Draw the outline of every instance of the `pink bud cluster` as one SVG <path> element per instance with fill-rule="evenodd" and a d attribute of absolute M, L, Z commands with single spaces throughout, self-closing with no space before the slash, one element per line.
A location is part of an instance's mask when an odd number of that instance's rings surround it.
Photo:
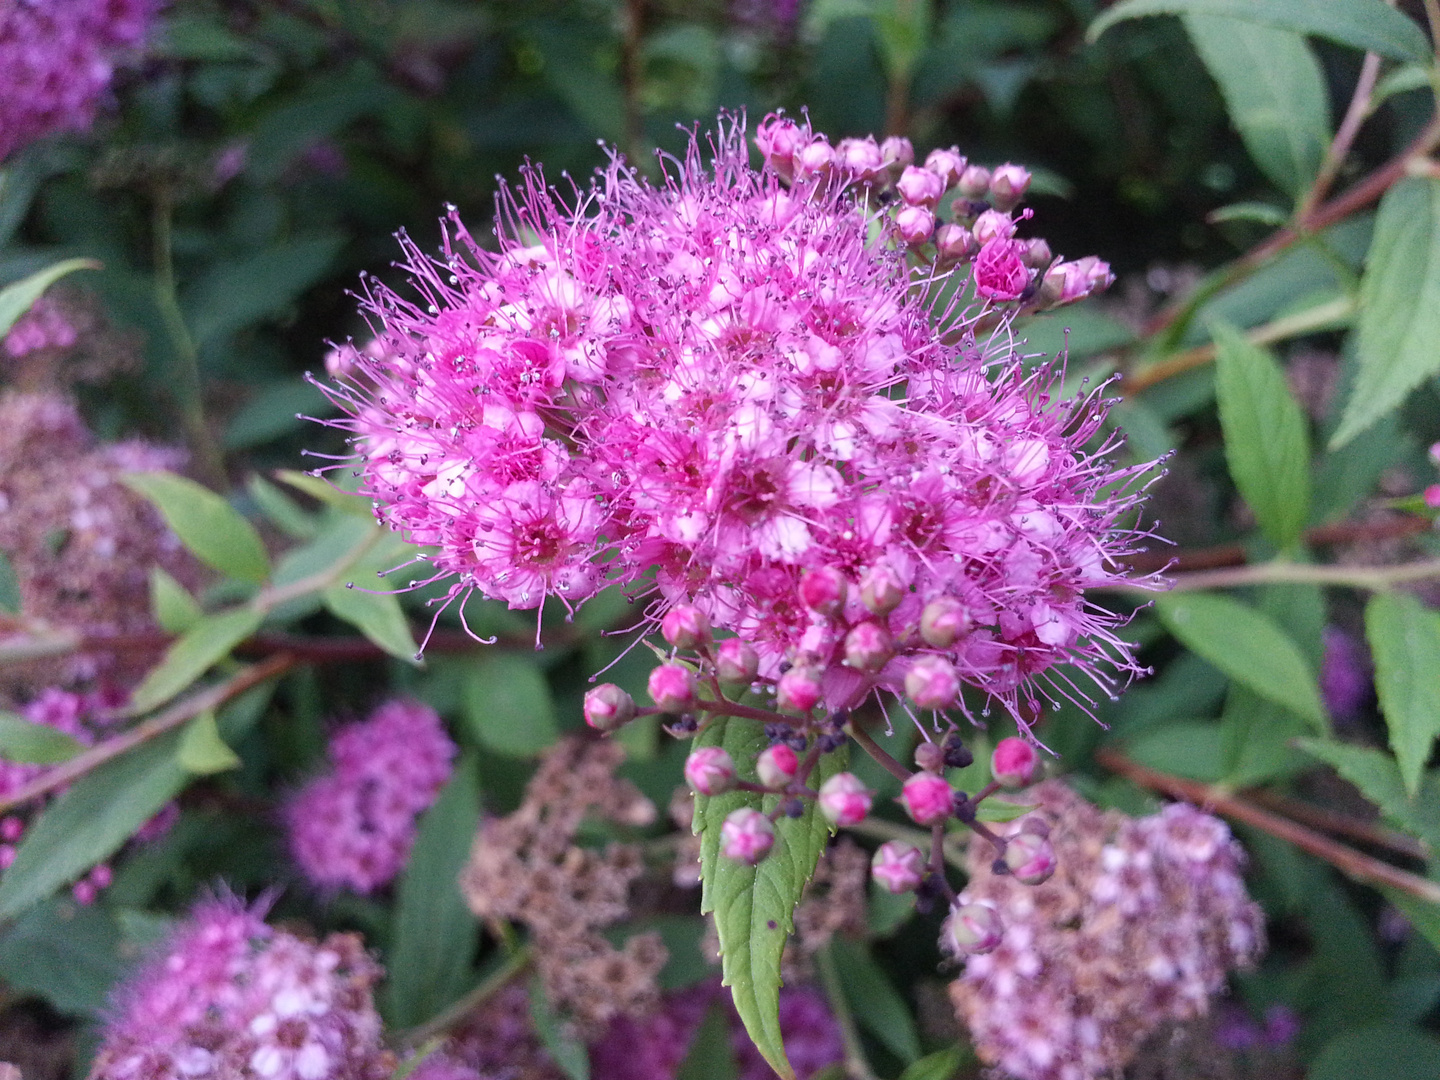
<path fill-rule="evenodd" d="M 418 816 L 431 806 L 450 775 L 456 750 L 439 716 L 426 705 L 398 699 L 381 705 L 364 721 L 341 727 L 329 743 L 329 770 L 311 780 L 286 803 L 284 815 L 290 850 L 299 868 L 313 885 L 325 889 L 347 888 L 368 894 L 392 881 L 406 865 L 416 834 Z"/>
<path fill-rule="evenodd" d="M 698 139 L 654 187 L 616 160 L 568 201 L 533 169 L 501 198 L 497 253 L 478 245 L 453 213 L 442 257 L 434 262 L 403 238 L 416 302 L 371 282 L 367 300 L 378 338 L 363 351 L 347 346 L 335 397 L 341 403 L 379 520 L 434 550 L 438 576 L 453 575 L 450 603 L 476 592 L 530 609 L 552 596 L 572 607 L 612 583 L 658 592 L 649 614 L 678 648 L 692 649 L 715 629 L 731 633 L 693 663 L 658 668 L 649 689 L 661 710 L 682 714 L 696 707 L 693 668 L 733 686 L 760 681 L 790 714 L 852 706 L 874 691 L 907 692 L 923 710 L 963 705 L 963 685 L 999 700 L 1016 716 L 1033 716 L 1041 700 L 1088 700 L 1079 683 L 1052 669 L 1068 663 L 1111 691 L 1115 670 L 1135 672 L 1130 647 L 1113 633 L 1119 618 L 1086 602 L 1086 590 L 1123 580 L 1123 560 L 1143 536 L 1128 525 L 1143 469 L 1115 469 L 1106 458 L 1116 441 L 1091 449 L 1108 405 L 1098 394 L 1059 402 L 1057 369 L 1023 364 L 1005 330 L 977 341 L 973 313 L 950 306 L 936 323 L 931 304 L 948 271 L 911 268 L 889 217 L 874 218 L 866 194 L 904 157 L 903 146 L 829 148 L 808 134 L 785 155 L 778 143 L 800 131 L 770 120 L 760 128 L 767 167 L 750 167 L 741 122 L 726 121 L 712 138 L 713 161 L 704 163 Z M 591 724 L 615 724 L 626 709 L 596 700 Z M 987 195 L 1023 188 L 1019 172 L 1002 170 Z M 817 146 L 842 165 L 816 170 L 802 164 Z"/>
<path fill-rule="evenodd" d="M 341 1076 L 357 1080 L 383 1080 L 394 1071 L 394 1058 L 382 1047 L 380 1019 L 373 1005 L 372 988 L 382 974 L 354 935 L 334 934 L 319 944 L 267 926 L 257 912 L 229 898 L 204 901 L 172 933 L 160 952 L 119 988 L 91 1076 L 97 1080 L 161 1080 L 167 1078 L 255 1077 L 259 1080 L 324 1080 Z"/>

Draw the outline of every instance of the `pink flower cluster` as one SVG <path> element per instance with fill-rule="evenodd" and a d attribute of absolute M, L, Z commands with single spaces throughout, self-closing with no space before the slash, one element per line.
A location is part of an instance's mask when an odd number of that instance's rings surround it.
<path fill-rule="evenodd" d="M 849 707 L 877 687 L 899 692 L 915 664 L 924 663 L 925 709 L 951 706 L 964 682 L 1018 710 L 1034 698 L 1034 677 L 1051 672 L 1045 697 L 1087 698 L 1055 664 L 1074 663 L 1111 692 L 1110 666 L 1133 671 L 1129 647 L 1111 632 L 1118 618 L 1085 602 L 1085 590 L 1122 580 L 1121 561 L 1139 537 L 1127 524 L 1143 469 L 1116 469 L 1105 457 L 1118 440 L 1099 437 L 1107 406 L 1098 393 L 1061 403 L 1058 369 L 1029 365 L 1014 351 L 1003 316 L 996 332 L 977 340 L 974 313 L 937 300 L 947 272 L 913 267 L 892 219 L 868 212 L 869 171 L 791 169 L 750 167 L 742 124 L 731 120 L 716 134 L 708 168 L 697 140 L 655 188 L 616 160 L 568 203 L 533 170 L 502 199 L 498 254 L 480 247 L 453 213 L 442 259 L 433 262 L 403 239 L 418 304 L 372 283 L 368 300 L 378 338 L 363 351 L 344 346 L 331 368 L 346 373 L 333 394 L 343 404 L 379 519 L 433 551 L 439 576 L 454 575 L 451 601 L 479 592 L 530 609 L 552 596 L 572 607 L 612 583 L 659 590 L 650 617 L 683 603 L 755 647 L 761 680 L 774 684 L 791 664 L 786 700 Z M 950 606 L 942 629 L 922 635 L 922 613 L 936 600 Z"/>
<path fill-rule="evenodd" d="M 69 349 L 78 341 L 78 330 L 60 305 L 46 297 L 41 297 L 29 310 L 16 321 L 4 338 L 4 350 L 10 357 L 18 359 L 34 352 L 47 349 Z"/>
<path fill-rule="evenodd" d="M 140 44 L 159 5 L 158 0 L 14 0 L 0 5 L 0 162 L 20 147 L 59 130 L 87 130 L 93 120 L 98 102 L 110 84 L 117 55 Z"/>
<path fill-rule="evenodd" d="M 398 699 L 379 706 L 366 721 L 346 725 L 335 734 L 329 746 L 330 769 L 301 788 L 286 804 L 284 814 L 291 853 L 308 881 L 326 889 L 348 888 L 366 894 L 391 882 L 405 866 L 415 839 L 417 817 L 432 805 L 450 775 L 456 750 L 439 716 L 426 705 Z"/>
<path fill-rule="evenodd" d="M 92 1076 L 96 1080 L 217 1080 L 241 1076 L 267 1080 L 382 1080 L 393 1072 L 394 1060 L 381 1043 L 381 1023 L 373 1005 L 372 988 L 382 974 L 354 935 L 334 934 L 319 944 L 267 926 L 258 913 L 231 898 L 204 901 L 172 932 L 162 951 L 119 988 Z"/>

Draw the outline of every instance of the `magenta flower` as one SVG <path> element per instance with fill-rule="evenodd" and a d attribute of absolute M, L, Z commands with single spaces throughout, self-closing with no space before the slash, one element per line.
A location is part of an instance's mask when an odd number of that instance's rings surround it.
<path fill-rule="evenodd" d="M 975 262 L 975 281 L 977 294 L 998 301 L 1018 300 L 1030 283 L 1030 272 L 1022 260 L 1024 244 L 1003 236 L 997 236 L 983 243 Z"/>

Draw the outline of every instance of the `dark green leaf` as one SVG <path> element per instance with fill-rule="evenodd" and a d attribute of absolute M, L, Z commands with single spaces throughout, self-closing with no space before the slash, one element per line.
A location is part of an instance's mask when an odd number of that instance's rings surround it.
<path fill-rule="evenodd" d="M 204 617 L 170 646 L 161 662 L 151 670 L 132 696 L 130 708 L 137 714 L 149 711 L 163 704 L 185 689 L 214 664 L 229 654 L 235 646 L 253 634 L 262 622 L 262 614 L 247 607 Z"/>
<path fill-rule="evenodd" d="M 203 776 L 225 771 L 238 767 L 241 763 L 240 759 L 221 737 L 214 712 L 208 709 L 195 717 L 184 727 L 178 754 L 181 766 L 192 775 Z"/>
<path fill-rule="evenodd" d="M 452 777 L 423 819 L 404 875 L 399 882 L 391 932 L 391 948 L 387 961 L 386 1001 L 389 1024 L 410 1028 L 429 1019 L 464 993 L 470 979 L 479 926 L 464 902 L 458 883 L 478 826 L 480 794 L 473 761 L 466 757 L 459 760 Z"/>
<path fill-rule="evenodd" d="M 731 1043 L 728 1017 L 724 1008 L 717 1003 L 709 1009 L 693 1037 L 684 1059 L 675 1073 L 675 1080 L 737 1080 L 739 1073 Z"/>
<path fill-rule="evenodd" d="M 0 336 L 7 334 L 16 321 L 30 309 L 33 305 L 54 282 L 71 273 L 82 269 L 99 270 L 102 266 L 93 259 L 75 258 L 57 263 L 0 289 Z"/>
<path fill-rule="evenodd" d="M 1381 203 L 1372 244 L 1361 283 L 1360 312 L 1357 333 L 1358 376 L 1338 429 L 1331 440 L 1331 448 L 1342 446 L 1402 403 L 1411 390 L 1440 370 L 1440 261 L 1440 179 L 1411 178 L 1389 189 Z"/>
<path fill-rule="evenodd" d="M 1370 600 L 1365 611 L 1366 635 L 1375 663 L 1375 685 L 1406 791 L 1413 797 L 1418 790 L 1424 769 L 1440 731 L 1440 614 L 1425 607 L 1412 595 L 1401 593 L 1379 593 Z"/>
<path fill-rule="evenodd" d="M 1407 793 L 1396 761 L 1381 751 L 1356 745 L 1310 739 L 1297 741 L 1300 748 L 1330 765 L 1345 779 L 1356 786 L 1395 825 L 1429 844 L 1433 851 L 1440 851 L 1440 778 L 1433 773 L 1428 775 L 1413 799 Z"/>
<path fill-rule="evenodd" d="M 1328 100 L 1320 65 L 1303 37 L 1292 31 L 1227 16 L 1195 13 L 1184 15 L 1184 24 L 1207 69 L 1218 84 L 1231 119 L 1256 164 L 1277 187 L 1298 199 L 1309 186 L 1319 169 L 1329 137 Z"/>
<path fill-rule="evenodd" d="M 1223 766 L 1223 781 L 1228 787 L 1241 788 L 1265 783 L 1303 771 L 1311 763 L 1292 744 L 1308 732 L 1303 720 L 1290 711 L 1265 700 L 1239 684 L 1231 686 L 1220 725 L 1220 742 Z"/>
<path fill-rule="evenodd" d="M 181 733 L 175 730 L 102 765 L 72 785 L 42 813 L 24 835 L 13 862 L 0 879 L 0 921 L 16 917 L 116 852 L 139 828 L 181 790 L 190 778 L 177 759 Z"/>
<path fill-rule="evenodd" d="M 237 260 L 217 263 L 183 296 L 183 303 L 197 343 L 202 346 L 282 311 L 328 272 L 344 241 L 339 234 L 327 234 L 291 241 Z"/>
<path fill-rule="evenodd" d="M 1103 13 L 1088 29 L 1086 38 L 1092 42 L 1116 23 L 1139 17 L 1166 14 L 1195 14 L 1228 16 L 1317 36 L 1396 59 L 1424 61 L 1430 52 L 1424 34 L 1414 22 L 1380 0 L 1188 0 L 1122 0 Z"/>
<path fill-rule="evenodd" d="M 534 756 L 553 744 L 559 733 L 553 699 L 541 670 L 533 661 L 511 653 L 493 652 L 480 657 L 467 675 L 464 690 L 465 714 L 473 732 L 483 745 L 500 753 L 516 757 Z"/>
<path fill-rule="evenodd" d="M 1125 743 L 1127 755 L 1142 765 L 1189 779 L 1210 783 L 1219 781 L 1225 772 L 1220 727 L 1214 721 L 1197 721 L 1175 720 L 1159 728 L 1147 730 Z"/>
<path fill-rule="evenodd" d="M 313 384 L 302 380 L 288 380 L 267 386 L 235 414 L 226 428 L 222 443 L 227 450 L 247 449 L 300 430 L 307 424 L 308 417 L 319 418 L 332 415 L 338 410 L 333 402 Z"/>
<path fill-rule="evenodd" d="M 1213 594 L 1181 593 L 1164 596 L 1156 602 L 1157 613 L 1174 636 L 1198 655 L 1263 698 L 1290 709 L 1323 732 L 1327 729 L 1326 715 L 1314 674 L 1292 640 L 1269 618 L 1236 600 Z"/>
<path fill-rule="evenodd" d="M 1311 1063 L 1306 1075 L 1309 1080 L 1415 1080 L 1440 1076 L 1440 1040 L 1416 1027 L 1388 1024 L 1357 1030 L 1343 1031 L 1327 1042 Z"/>
<path fill-rule="evenodd" d="M 12 563 L 5 553 L 0 552 L 0 609 L 13 614 L 19 612 L 21 604 L 21 598 L 18 579 Z"/>
<path fill-rule="evenodd" d="M 590 1072 L 588 1052 L 584 1044 L 568 1030 L 549 1002 L 540 979 L 537 975 L 530 983 L 529 992 L 530 1013 L 532 1022 L 544 1048 L 570 1080 L 589 1080 Z"/>
<path fill-rule="evenodd" d="M 915 1062 L 921 1055 L 919 1037 L 913 1017 L 903 998 L 863 945 L 836 937 L 827 945 L 845 996 L 857 1021 L 904 1063 Z"/>
<path fill-rule="evenodd" d="M 1268 538 L 1283 551 L 1299 540 L 1308 519 L 1310 503 L 1309 442 L 1306 420 L 1289 389 L 1283 372 L 1268 351 L 1252 344 L 1235 328 L 1219 321 L 1212 327 L 1216 348 L 1216 387 L 1227 461 L 1232 478 Z"/>
<path fill-rule="evenodd" d="M 1393 905 L 1398 908 L 1418 933 L 1424 937 L 1436 950 L 1440 950 L 1440 905 L 1431 903 L 1395 888 L 1380 886 L 1380 890 Z M 1422 1015 L 1429 1012 L 1429 1006 L 1422 1010 Z M 1432 976 L 1431 983 L 1434 988 L 1434 980 Z"/>
<path fill-rule="evenodd" d="M 169 634 L 181 634 L 195 624 L 203 615 L 200 605 L 182 585 L 162 567 L 155 565 L 150 569 L 150 595 L 151 609 L 157 624 Z"/>
<path fill-rule="evenodd" d="M 112 987 L 124 968 L 121 931 L 112 915 L 100 905 L 80 906 L 67 898 L 48 901 L 26 912 L 0 936 L 0 977 L 14 990 L 39 996 L 63 1013 L 97 1015 L 106 1004 Z"/>
<path fill-rule="evenodd" d="M 171 17 L 162 24 L 162 32 L 151 48 L 156 55 L 178 60 L 207 61 L 234 61 L 251 59 L 256 49 L 244 39 L 232 33 L 221 23 L 213 18 L 198 14 L 183 14 Z"/>
<path fill-rule="evenodd" d="M 82 745 L 72 737 L 48 725 L 35 723 L 22 716 L 0 709 L 0 759 L 23 764 L 54 764 L 68 760 L 83 749 Z"/>
<path fill-rule="evenodd" d="M 205 564 L 228 576 L 255 583 L 263 582 L 269 573 L 269 560 L 263 543 L 252 525 L 222 497 L 195 482 L 170 472 L 126 473 L 123 479 L 127 486 L 155 505 L 169 526 L 190 551 Z"/>
<path fill-rule="evenodd" d="M 950 1080 L 960 1069 L 964 1056 L 957 1045 L 930 1054 L 914 1062 L 901 1075 L 900 1080 Z"/>

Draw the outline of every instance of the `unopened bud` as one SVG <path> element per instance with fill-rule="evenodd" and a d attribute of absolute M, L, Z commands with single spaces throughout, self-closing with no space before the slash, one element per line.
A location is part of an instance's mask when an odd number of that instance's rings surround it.
<path fill-rule="evenodd" d="M 938 259 L 946 263 L 959 263 L 971 258 L 979 247 L 972 233 L 962 225 L 948 223 L 941 226 L 936 232 L 935 241 Z"/>
<path fill-rule="evenodd" d="M 1026 832 L 1022 832 L 1008 839 L 1004 855 L 1005 863 L 1015 880 L 1023 884 L 1032 886 L 1042 884 L 1052 876 L 1057 865 L 1054 851 L 1049 839 Z"/>
<path fill-rule="evenodd" d="M 835 152 L 835 160 L 837 165 L 856 179 L 862 181 L 873 181 L 879 178 L 885 170 L 885 164 L 879 147 L 871 136 L 863 138 L 843 138 L 837 145 Z"/>
<path fill-rule="evenodd" d="M 1029 785 L 1034 779 L 1039 763 L 1039 754 L 1030 742 L 1018 737 L 1006 737 L 997 744 L 992 754 L 991 769 L 994 779 L 1004 787 L 1014 789 Z"/>
<path fill-rule="evenodd" d="M 947 781 L 937 773 L 921 770 L 905 780 L 899 800 L 908 814 L 919 826 L 928 827 L 945 821 L 951 815 L 953 791 Z"/>
<path fill-rule="evenodd" d="M 922 741 L 916 748 L 914 755 L 914 761 L 919 769 L 939 774 L 945 767 L 945 756 L 943 747 L 939 744 L 928 741 Z"/>
<path fill-rule="evenodd" d="M 872 858 L 871 869 L 872 878 L 890 893 L 897 894 L 915 890 L 924 879 L 926 864 L 925 856 L 920 849 L 906 842 L 893 840 L 880 845 Z"/>
<path fill-rule="evenodd" d="M 1043 306 L 1052 306 L 1071 303 L 1088 295 L 1090 284 L 1081 268 L 1076 263 L 1062 262 L 1054 263 L 1046 273 L 1041 286 L 1040 299 Z"/>
<path fill-rule="evenodd" d="M 1025 242 L 1025 247 L 1021 255 L 1022 261 L 1028 267 L 1032 269 L 1042 269 L 1050 265 L 1054 257 L 1048 242 L 1041 238 L 1033 238 Z"/>
<path fill-rule="evenodd" d="M 940 176 L 930 170 L 910 166 L 905 169 L 896 185 L 896 189 L 902 200 L 910 206 L 934 208 L 944 193 L 946 185 Z"/>
<path fill-rule="evenodd" d="M 948 149 L 935 149 L 928 154 L 925 163 L 925 168 L 939 176 L 946 190 L 954 186 L 958 181 L 967 164 L 966 158 L 958 152 L 958 148 L 952 147 Z"/>
<path fill-rule="evenodd" d="M 957 957 L 989 953 L 1000 945 L 1003 935 L 1003 925 L 997 912 L 985 904 L 955 904 L 943 924 L 941 941 L 942 947 Z"/>
<path fill-rule="evenodd" d="M 957 672 L 950 662 L 939 656 L 925 655 L 915 661 L 906 675 L 904 684 L 906 696 L 919 708 L 937 710 L 947 708 L 954 704 L 960 689 L 960 682 Z"/>
<path fill-rule="evenodd" d="M 969 633 L 973 624 L 966 605 L 957 598 L 949 596 L 940 596 L 928 602 L 922 610 L 919 628 L 921 639 L 934 648 L 949 648 L 960 638 Z"/>
<path fill-rule="evenodd" d="M 879 672 L 894 655 L 894 645 L 892 636 L 884 626 L 874 622 L 866 621 L 856 625 L 847 633 L 844 644 L 846 664 L 854 669 L 872 674 Z"/>
<path fill-rule="evenodd" d="M 819 669 L 804 665 L 798 665 L 783 673 L 777 681 L 776 689 L 778 709 L 806 715 L 818 704 L 822 696 L 821 673 Z"/>
<path fill-rule="evenodd" d="M 1016 231 L 1016 224 L 1007 214 L 992 210 L 987 210 L 979 215 L 971 228 L 973 234 L 977 242 L 982 245 L 996 239 L 1010 239 Z"/>
<path fill-rule="evenodd" d="M 709 618 L 704 612 L 692 605 L 678 605 L 667 612 L 661 621 L 661 634 L 668 643 L 677 648 L 686 649 L 693 649 L 709 643 L 711 639 L 711 627 Z"/>
<path fill-rule="evenodd" d="M 633 719 L 636 713 L 636 706 L 630 694 L 618 685 L 606 683 L 589 690 L 584 697 L 583 708 L 584 718 L 590 727 L 601 732 L 615 731 Z"/>
<path fill-rule="evenodd" d="M 889 136 L 880 143 L 880 157 L 892 182 L 899 178 L 904 170 L 912 166 L 915 160 L 915 153 L 913 145 L 909 139 L 902 136 Z"/>
<path fill-rule="evenodd" d="M 956 185 L 962 197 L 971 200 L 983 199 L 989 194 L 991 175 L 988 169 L 977 165 L 968 165 L 961 173 Z"/>
<path fill-rule="evenodd" d="M 722 683 L 734 685 L 748 685 L 754 681 L 758 672 L 759 658 L 754 648 L 741 638 L 729 638 L 720 642 L 715 651 L 716 675 Z"/>
<path fill-rule="evenodd" d="M 1051 831 L 1050 822 L 1040 814 L 1030 814 L 1021 819 L 1019 832 L 1033 835 L 1043 838 L 1049 838 Z"/>
<path fill-rule="evenodd" d="M 835 151 L 823 137 L 817 137 L 794 153 L 794 173 L 797 178 L 804 178 L 821 176 L 829 172 L 834 162 Z"/>
<path fill-rule="evenodd" d="M 868 815 L 872 802 L 872 794 L 859 778 L 848 772 L 841 772 L 828 779 L 819 789 L 817 803 L 821 814 L 834 825 L 842 827 L 857 825 Z"/>
<path fill-rule="evenodd" d="M 905 206 L 895 216 L 896 231 L 904 242 L 913 247 L 926 243 L 934 233 L 936 222 L 934 213 L 927 208 L 916 206 Z"/>
<path fill-rule="evenodd" d="M 905 584 L 899 576 L 889 565 L 881 563 L 867 569 L 862 576 L 860 584 L 860 596 L 863 605 L 873 614 L 884 615 L 892 611 L 901 603 L 906 593 Z"/>
<path fill-rule="evenodd" d="M 1423 493 L 1423 501 L 1427 508 L 1434 509 L 1440 509 L 1440 484 L 1427 486 Z"/>
<path fill-rule="evenodd" d="M 756 130 L 755 143 L 766 161 L 782 179 L 788 181 L 793 178 L 795 153 L 808 142 L 808 133 L 793 121 L 785 117 L 773 114 L 764 119 Z"/>
<path fill-rule="evenodd" d="M 754 865 L 763 860 L 773 846 L 775 838 L 774 827 L 768 816 L 752 808 L 742 807 L 730 813 L 722 824 L 720 838 L 720 851 L 726 858 L 749 865 Z"/>
<path fill-rule="evenodd" d="M 843 573 L 832 567 L 822 567 L 806 571 L 802 576 L 799 586 L 800 599 L 807 608 L 825 615 L 834 615 L 843 608 L 848 594 L 848 582 Z"/>
<path fill-rule="evenodd" d="M 678 663 L 667 663 L 653 668 L 648 679 L 648 691 L 656 706 L 666 713 L 683 713 L 693 710 L 698 700 L 695 677 L 690 669 Z"/>
<path fill-rule="evenodd" d="M 1007 163 L 996 168 L 991 177 L 989 191 L 990 200 L 998 209 L 1010 210 L 1021 201 L 1028 190 L 1032 179 L 1031 173 L 1022 166 Z"/>
<path fill-rule="evenodd" d="M 776 743 L 763 750 L 756 761 L 756 772 L 760 784 L 771 790 L 783 790 L 794 779 L 798 771 L 799 763 L 798 755 L 791 747 L 783 743 Z"/>
<path fill-rule="evenodd" d="M 729 753 L 721 747 L 703 747 L 694 751 L 688 756 L 684 766 L 684 775 L 693 790 L 702 795 L 710 796 L 722 794 L 734 787 L 737 776 L 735 764 Z"/>

